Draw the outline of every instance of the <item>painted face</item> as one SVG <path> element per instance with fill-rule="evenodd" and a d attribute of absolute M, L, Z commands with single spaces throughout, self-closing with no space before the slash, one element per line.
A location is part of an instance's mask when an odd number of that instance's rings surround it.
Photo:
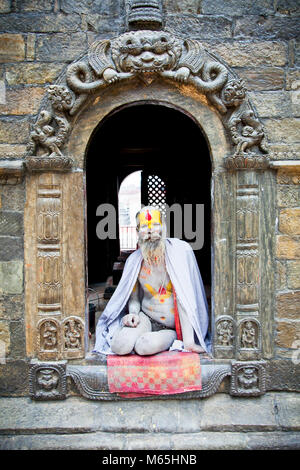
<path fill-rule="evenodd" d="M 153 240 L 161 238 L 162 230 L 162 224 L 160 212 L 157 210 L 151 210 L 147 210 L 143 211 L 139 214 L 139 237 L 145 240 L 149 239 Z"/>

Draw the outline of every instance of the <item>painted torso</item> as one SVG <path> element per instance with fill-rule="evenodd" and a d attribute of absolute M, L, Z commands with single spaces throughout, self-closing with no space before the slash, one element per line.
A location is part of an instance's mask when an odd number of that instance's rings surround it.
<path fill-rule="evenodd" d="M 170 328 L 175 329 L 174 304 L 172 289 L 172 285 L 164 264 L 156 265 L 148 265 L 143 260 L 138 279 L 139 289 L 142 289 L 142 295 L 141 310 L 156 321 Z"/>

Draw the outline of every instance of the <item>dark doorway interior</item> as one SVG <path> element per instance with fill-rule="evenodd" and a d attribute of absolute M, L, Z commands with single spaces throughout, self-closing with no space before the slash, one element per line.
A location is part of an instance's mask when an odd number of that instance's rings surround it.
<path fill-rule="evenodd" d="M 166 201 L 170 207 L 173 203 L 186 204 L 204 204 L 204 247 L 195 253 L 207 293 L 208 300 L 210 300 L 211 268 L 211 247 L 210 190 L 211 168 L 208 146 L 200 129 L 191 118 L 179 110 L 159 104 L 137 104 L 118 109 L 99 124 L 91 139 L 86 156 L 87 225 L 88 279 L 89 286 L 106 282 L 107 278 L 112 275 L 113 265 L 120 254 L 119 240 L 98 240 L 96 233 L 96 226 L 100 219 L 95 213 L 100 204 L 109 203 L 118 208 L 118 190 L 123 179 L 133 171 L 142 170 L 142 204 L 148 203 L 143 182 L 147 180 L 146 175 L 158 175 L 166 184 Z"/>

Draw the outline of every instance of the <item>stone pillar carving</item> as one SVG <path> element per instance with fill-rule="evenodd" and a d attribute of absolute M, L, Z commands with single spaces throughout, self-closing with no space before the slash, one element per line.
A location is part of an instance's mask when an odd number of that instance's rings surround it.
<path fill-rule="evenodd" d="M 25 244 L 26 284 L 27 350 L 29 356 L 37 357 L 40 361 L 55 361 L 63 359 L 84 357 L 85 347 L 84 325 L 85 317 L 85 304 L 84 251 L 84 233 L 83 226 L 77 227 L 76 220 L 83 221 L 83 206 L 84 202 L 83 191 L 82 174 L 77 172 L 47 171 L 39 171 L 37 166 L 28 178 L 27 187 L 27 206 L 25 212 Z"/>
<path fill-rule="evenodd" d="M 236 258 L 235 287 L 235 310 L 234 314 L 236 327 L 235 344 L 235 355 L 237 359 L 244 360 L 261 359 L 262 353 L 261 290 L 261 278 L 263 271 L 262 267 L 260 235 L 262 229 L 260 213 L 261 209 L 261 171 L 268 166 L 268 158 L 264 156 L 246 153 L 242 155 L 237 154 L 225 160 L 225 165 L 229 170 L 236 170 L 236 197 L 235 201 L 236 221 L 236 247 L 235 254 Z"/>

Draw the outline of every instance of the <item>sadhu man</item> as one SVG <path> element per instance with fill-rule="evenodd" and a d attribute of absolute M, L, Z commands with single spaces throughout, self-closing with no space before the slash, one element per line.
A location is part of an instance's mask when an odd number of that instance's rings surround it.
<path fill-rule="evenodd" d="M 138 249 L 129 256 L 125 264 L 122 277 L 113 295 L 100 318 L 96 330 L 96 341 L 93 353 L 98 353 L 124 355 L 134 353 L 142 356 L 155 354 L 171 349 L 176 349 L 201 353 L 210 353 L 208 306 L 201 275 L 192 249 L 188 243 L 175 238 L 166 238 L 166 225 L 163 219 L 161 211 L 154 207 L 148 206 L 140 210 L 136 216 L 138 239 Z"/>

